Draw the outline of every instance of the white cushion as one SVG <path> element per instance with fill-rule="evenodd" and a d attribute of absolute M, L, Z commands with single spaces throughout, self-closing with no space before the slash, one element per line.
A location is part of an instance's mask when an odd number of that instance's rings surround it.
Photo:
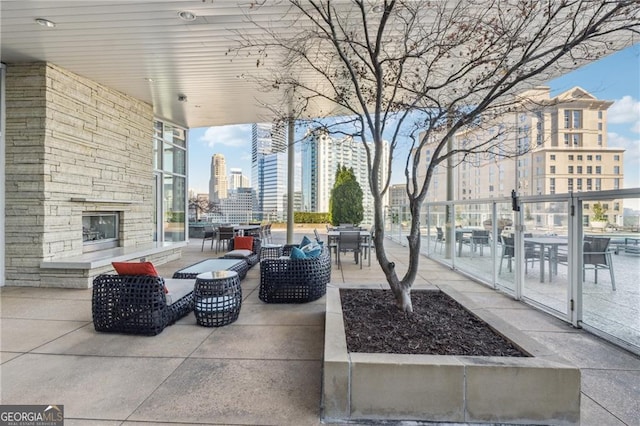
<path fill-rule="evenodd" d="M 225 253 L 225 257 L 240 258 L 245 258 L 253 254 L 254 253 L 250 250 L 242 249 L 236 249 Z"/>
<path fill-rule="evenodd" d="M 301 250 L 306 253 L 313 251 L 322 247 L 316 242 L 312 242 L 302 247 Z"/>
<path fill-rule="evenodd" d="M 222 296 L 218 297 L 214 297 L 204 298 L 195 303 L 195 310 L 203 312 L 205 311 L 209 312 L 214 311 L 222 311 L 234 309 L 237 307 L 237 302 L 235 298 L 231 296 Z"/>
<path fill-rule="evenodd" d="M 168 292 L 166 295 L 166 302 L 168 306 L 174 303 L 190 293 L 194 291 L 195 279 L 165 279 L 165 284 L 167 288 Z"/>

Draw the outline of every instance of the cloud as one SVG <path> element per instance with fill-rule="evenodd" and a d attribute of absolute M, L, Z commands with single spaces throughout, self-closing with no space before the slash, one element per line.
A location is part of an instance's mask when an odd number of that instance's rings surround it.
<path fill-rule="evenodd" d="M 203 135 L 199 140 L 205 143 L 211 148 L 215 148 L 221 145 L 229 147 L 242 148 L 246 148 L 250 146 L 251 142 L 251 125 L 230 125 L 226 126 L 210 127 L 206 129 Z"/>
<path fill-rule="evenodd" d="M 608 132 L 608 141 L 607 146 L 610 148 L 623 148 L 626 150 L 625 155 L 625 161 L 628 157 L 640 160 L 640 138 L 630 138 L 624 135 L 619 134 L 614 132 Z"/>
<path fill-rule="evenodd" d="M 640 164 L 640 138 L 631 138 L 612 132 L 608 132 L 608 147 L 623 148 L 625 149 L 624 156 L 624 163 L 625 187 L 640 187 L 640 174 L 638 171 L 638 164 Z"/>
<path fill-rule="evenodd" d="M 620 99 L 615 101 L 613 105 L 609 108 L 607 116 L 608 118 L 608 122 L 612 124 L 622 124 L 631 123 L 632 125 L 631 130 L 637 133 L 640 133 L 640 101 L 634 99 L 628 95 Z"/>

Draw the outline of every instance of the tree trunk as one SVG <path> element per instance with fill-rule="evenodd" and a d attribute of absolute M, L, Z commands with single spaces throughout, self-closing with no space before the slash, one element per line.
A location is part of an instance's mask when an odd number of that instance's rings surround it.
<path fill-rule="evenodd" d="M 395 264 L 388 259 L 384 247 L 384 242 L 385 234 L 382 217 L 382 209 L 380 200 L 374 197 L 375 237 L 374 242 L 375 250 L 377 259 L 385 275 L 387 281 L 394 295 L 397 308 L 405 312 L 412 312 L 411 289 L 417 275 L 417 271 L 419 263 L 420 250 L 419 219 L 419 203 L 412 203 L 412 214 L 410 232 L 407 238 L 409 251 L 408 268 L 404 276 L 400 279 L 395 268 Z"/>
<path fill-rule="evenodd" d="M 401 289 L 396 298 L 397 307 L 404 312 L 413 312 L 411 297 L 410 292 L 412 287 L 406 287 Z"/>

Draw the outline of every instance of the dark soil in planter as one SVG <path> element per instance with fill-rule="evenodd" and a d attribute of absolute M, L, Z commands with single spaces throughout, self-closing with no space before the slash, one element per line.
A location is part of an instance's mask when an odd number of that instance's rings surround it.
<path fill-rule="evenodd" d="M 404 313 L 397 309 L 392 292 L 388 290 L 350 289 L 340 289 L 348 352 L 478 356 L 529 356 L 443 292 L 415 290 L 411 292 L 412 296 L 413 313 Z"/>

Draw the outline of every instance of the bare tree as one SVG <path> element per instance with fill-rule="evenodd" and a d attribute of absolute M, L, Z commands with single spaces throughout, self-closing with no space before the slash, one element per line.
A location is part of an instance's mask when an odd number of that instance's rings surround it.
<path fill-rule="evenodd" d="M 195 197 L 191 197 L 189 200 L 189 210 L 195 210 L 195 218 L 198 222 L 201 213 L 219 213 L 220 209 L 219 207 L 219 203 L 213 202 L 207 199 Z"/>
<path fill-rule="evenodd" d="M 283 119 L 294 117 L 344 117 L 322 122 L 325 129 L 331 127 L 365 142 L 370 178 L 369 185 L 374 198 L 375 254 L 401 310 L 412 311 L 410 291 L 417 274 L 420 249 L 419 216 L 435 167 L 451 158 L 464 159 L 466 155 L 483 152 L 508 155 L 495 136 L 466 145 L 448 145 L 448 141 L 460 130 L 482 125 L 524 103 L 514 95 L 561 73 L 632 44 L 639 31 L 640 2 L 636 0 L 423 0 L 285 0 L 251 2 L 251 10 L 288 5 L 286 12 L 279 21 L 260 21 L 248 13 L 249 19 L 260 28 L 260 38 L 238 32 L 239 46 L 229 53 L 255 55 L 263 90 L 278 90 L 284 93 Z M 407 156 L 405 173 L 411 220 L 408 238 L 409 264 L 407 271 L 400 277 L 384 250 L 383 197 L 389 186 L 392 160 L 400 142 L 409 138 L 413 155 Z M 418 173 L 422 152 L 428 143 L 432 151 L 426 172 Z M 390 144 L 388 163 L 382 160 L 384 139 Z M 389 163 L 388 178 L 381 182 L 380 168 Z"/>

